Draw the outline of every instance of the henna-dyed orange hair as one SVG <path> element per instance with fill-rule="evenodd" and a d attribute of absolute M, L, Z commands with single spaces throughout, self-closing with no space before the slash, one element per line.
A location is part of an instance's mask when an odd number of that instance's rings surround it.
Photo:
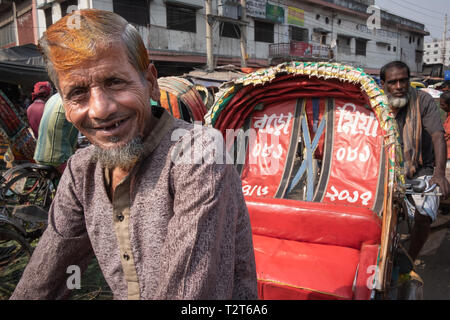
<path fill-rule="evenodd" d="M 139 72 L 143 75 L 150 63 L 148 54 L 142 39 L 137 30 L 123 18 L 112 12 L 95 9 L 83 9 L 67 15 L 48 28 L 39 41 L 39 47 L 45 59 L 49 76 L 56 86 L 59 88 L 59 84 L 57 74 L 59 71 L 68 70 L 78 66 L 84 62 L 100 59 L 102 55 L 106 55 L 109 49 L 114 46 L 123 46 L 127 53 L 130 62 L 135 68 Z"/>

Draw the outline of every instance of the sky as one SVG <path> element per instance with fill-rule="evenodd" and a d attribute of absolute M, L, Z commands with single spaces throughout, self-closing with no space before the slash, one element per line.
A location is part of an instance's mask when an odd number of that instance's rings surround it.
<path fill-rule="evenodd" d="M 429 31 L 431 35 L 429 37 L 425 37 L 425 41 L 435 38 L 441 39 L 443 38 L 445 15 L 447 13 L 447 38 L 450 38 L 450 0 L 427 0 L 423 1 L 417 0 L 375 0 L 375 4 L 384 10 L 408 19 L 424 24 L 427 31 Z"/>

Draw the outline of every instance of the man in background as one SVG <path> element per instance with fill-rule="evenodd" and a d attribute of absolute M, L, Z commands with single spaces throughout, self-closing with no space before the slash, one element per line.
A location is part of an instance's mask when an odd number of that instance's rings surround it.
<path fill-rule="evenodd" d="M 410 87 L 410 71 L 408 66 L 400 61 L 394 61 L 384 65 L 380 71 L 381 81 L 398 125 L 403 151 L 406 179 L 423 179 L 431 185 L 435 183 L 440 187 L 443 199 L 448 197 L 450 190 L 450 185 L 445 176 L 445 172 L 447 157 L 447 150 L 444 138 L 444 133 L 438 109 L 434 100 L 428 93 Z M 431 229 L 431 223 L 436 220 L 437 216 L 438 205 L 434 205 L 432 210 L 426 210 L 424 205 L 411 204 L 414 211 L 414 226 L 411 232 L 410 244 L 408 252 L 410 259 L 404 259 L 405 264 L 401 263 L 400 268 L 400 273 L 409 273 L 413 267 L 413 263 L 416 259 L 427 239 Z"/>
<path fill-rule="evenodd" d="M 35 139 L 39 139 L 38 138 L 39 125 L 44 111 L 45 104 L 51 95 L 52 91 L 51 84 L 47 81 L 42 82 L 37 82 L 34 87 L 32 95 L 31 103 L 27 110 L 27 115 L 29 123 L 34 135 Z"/>
<path fill-rule="evenodd" d="M 78 130 L 66 119 L 61 97 L 58 92 L 47 101 L 39 126 L 39 132 L 34 157 L 35 161 L 42 164 L 53 166 L 61 173 L 64 171 L 67 161 L 71 155 L 75 153 L 78 139 Z"/>

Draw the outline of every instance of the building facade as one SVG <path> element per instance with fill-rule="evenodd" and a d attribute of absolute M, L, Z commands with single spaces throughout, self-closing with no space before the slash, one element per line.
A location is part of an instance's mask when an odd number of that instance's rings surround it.
<path fill-rule="evenodd" d="M 446 38 L 445 48 L 444 47 L 444 41 L 441 39 L 433 39 L 430 41 L 425 42 L 424 49 L 424 54 L 423 63 L 428 64 L 443 64 L 450 67 L 450 38 Z M 444 54 L 444 49 L 446 50 Z"/>
<path fill-rule="evenodd" d="M 32 43 L 36 43 L 37 39 L 37 25 L 35 17 L 36 17 L 37 13 L 35 2 L 31 0 L 19 0 L 15 1 L 9 0 L 0 0 L 0 48 L 7 48 Z"/>
<path fill-rule="evenodd" d="M 205 0 L 32 0 L 16 1 L 0 0 L 0 23 L 1 47 L 20 45 L 27 41 L 36 43 L 47 27 L 75 8 L 96 8 L 116 12 L 135 25 L 141 34 L 154 62 L 163 75 L 176 75 L 206 64 L 206 33 L 207 23 L 211 26 L 212 34 L 214 64 L 219 65 L 230 64 L 241 65 L 241 41 L 245 41 L 245 59 L 249 67 L 263 67 L 289 60 L 318 60 L 335 61 L 365 68 L 369 73 L 376 73 L 382 65 L 392 60 L 402 60 L 409 65 L 413 73 L 421 72 L 423 53 L 423 37 L 428 34 L 422 24 L 382 11 L 379 16 L 379 25 L 373 28 L 368 22 L 373 15 L 368 10 L 375 0 L 246 0 L 245 11 L 241 6 L 241 0 L 211 0 L 211 14 L 206 14 Z"/>

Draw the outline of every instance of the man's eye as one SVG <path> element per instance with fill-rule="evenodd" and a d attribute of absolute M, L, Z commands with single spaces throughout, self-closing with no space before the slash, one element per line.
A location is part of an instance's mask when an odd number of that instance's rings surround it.
<path fill-rule="evenodd" d="M 81 98 L 85 93 L 86 95 L 87 89 L 81 88 L 76 88 L 69 93 L 68 98 L 71 99 L 77 99 Z"/>
<path fill-rule="evenodd" d="M 120 79 L 115 78 L 111 78 L 106 81 L 106 85 L 110 87 L 113 86 L 118 86 L 123 84 L 125 82 Z"/>

